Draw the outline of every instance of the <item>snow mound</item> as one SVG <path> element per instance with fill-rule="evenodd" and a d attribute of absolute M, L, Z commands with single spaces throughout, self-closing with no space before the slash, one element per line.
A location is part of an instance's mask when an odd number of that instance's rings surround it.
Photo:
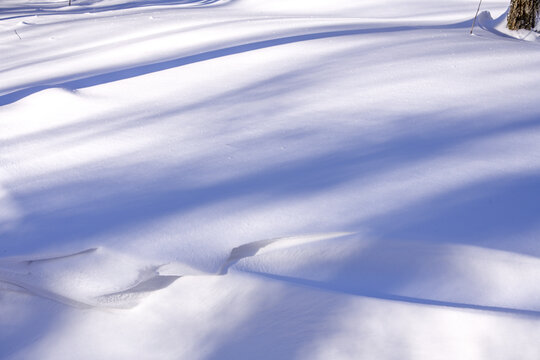
<path fill-rule="evenodd" d="M 536 33 L 510 32 L 504 26 L 508 0 L 491 1 L 476 23 L 476 36 L 469 36 L 477 1 L 339 0 L 72 0 L 4 0 L 0 6 L 0 340 L 0 359 L 273 359 L 513 359 L 520 348 L 520 360 L 540 360 L 540 136 L 539 96 L 532 90 L 539 81 Z"/>
<path fill-rule="evenodd" d="M 244 244 L 233 249 L 216 274 L 202 272 L 182 263 L 177 262 L 159 265 L 155 265 L 103 248 L 90 248 L 74 253 L 39 256 L 31 258 L 15 257 L 0 259 L 0 282 L 4 290 L 23 290 L 31 294 L 78 308 L 131 308 L 138 304 L 141 299 L 151 293 L 167 287 L 181 277 L 203 275 L 225 275 L 230 267 L 242 259 L 296 246 L 347 235 L 349 233 L 329 233 L 301 236 L 260 240 Z"/>
<path fill-rule="evenodd" d="M 489 11 L 484 11 L 478 15 L 478 23 L 480 27 L 492 33 L 500 36 L 513 38 L 526 41 L 534 42 L 539 41 L 540 34 L 535 30 L 527 30 L 523 29 L 517 30 L 511 30 L 507 28 L 507 22 L 508 10 L 501 15 L 495 19 L 494 19 Z"/>
<path fill-rule="evenodd" d="M 80 252 L 42 257 L 28 258 L 15 257 L 0 259 L 0 283 L 3 283 L 6 290 L 22 290 L 31 294 L 78 308 L 126 308 L 134 306 L 140 298 L 151 292 L 166 287 L 181 276 L 163 275 L 159 272 L 160 266 L 149 266 L 136 259 L 102 248 L 90 248 Z"/>

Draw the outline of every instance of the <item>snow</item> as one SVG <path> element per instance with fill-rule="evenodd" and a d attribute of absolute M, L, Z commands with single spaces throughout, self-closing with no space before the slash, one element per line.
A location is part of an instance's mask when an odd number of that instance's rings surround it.
<path fill-rule="evenodd" d="M 509 1 L 484 1 L 473 34 L 469 35 L 478 1 L 450 0 L 443 4 L 426 0 L 271 0 L 74 0 L 71 7 L 64 1 L 4 0 L 0 6 L 0 359 L 509 359 L 513 358 L 540 359 L 540 118 L 536 85 L 539 81 L 537 33 L 508 31 L 503 25 Z"/>

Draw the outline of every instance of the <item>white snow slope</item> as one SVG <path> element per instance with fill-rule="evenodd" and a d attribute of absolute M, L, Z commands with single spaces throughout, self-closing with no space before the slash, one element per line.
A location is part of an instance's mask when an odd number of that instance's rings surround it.
<path fill-rule="evenodd" d="M 513 33 L 503 29 L 508 0 L 484 1 L 473 36 L 469 32 L 478 3 L 474 0 L 110 0 L 46 0 L 0 0 L 0 359 L 511 359 L 540 360 L 540 93 L 540 45 L 534 33 Z"/>

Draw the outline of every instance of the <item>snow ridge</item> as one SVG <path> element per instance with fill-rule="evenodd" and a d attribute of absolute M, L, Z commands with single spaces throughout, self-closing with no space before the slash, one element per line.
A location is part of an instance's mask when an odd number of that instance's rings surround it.
<path fill-rule="evenodd" d="M 35 271 L 35 265 L 45 265 L 45 271 L 48 263 L 60 262 L 84 256 L 99 256 L 103 257 L 106 252 L 103 248 L 91 248 L 73 253 L 30 258 L 20 257 L 13 257 L 0 259 L 0 282 L 25 291 L 31 294 L 45 298 L 77 308 L 130 308 L 136 305 L 144 297 L 153 292 L 166 288 L 182 277 L 200 275 L 200 273 L 190 271 L 186 273 L 171 274 L 166 270 L 166 274 L 161 273 L 162 268 L 171 268 L 171 264 L 152 266 L 136 270 L 138 274 L 135 280 L 128 285 L 119 290 L 97 295 L 87 295 L 83 298 L 77 298 L 66 294 L 72 294 L 74 289 L 64 288 L 59 291 L 51 290 L 43 280 L 43 267 Z M 207 275 L 226 275 L 230 267 L 242 259 L 275 250 L 303 244 L 310 242 L 330 239 L 349 234 L 350 233 L 330 233 L 324 234 L 268 239 L 251 242 L 232 249 L 229 256 L 216 273 Z M 60 267 L 55 271 L 60 272 L 66 271 Z M 107 276 L 114 277 L 114 273 Z"/>

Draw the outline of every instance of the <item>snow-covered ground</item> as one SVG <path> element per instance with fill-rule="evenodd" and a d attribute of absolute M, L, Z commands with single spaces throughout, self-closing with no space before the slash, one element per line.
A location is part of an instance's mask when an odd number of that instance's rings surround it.
<path fill-rule="evenodd" d="M 509 0 L 484 1 L 473 36 L 469 33 L 478 2 L 474 0 L 140 0 L 74 0 L 70 8 L 65 0 L 0 0 L 0 359 L 297 359 L 540 359 L 540 93 L 540 46 L 535 33 L 505 31 L 504 16 Z"/>

